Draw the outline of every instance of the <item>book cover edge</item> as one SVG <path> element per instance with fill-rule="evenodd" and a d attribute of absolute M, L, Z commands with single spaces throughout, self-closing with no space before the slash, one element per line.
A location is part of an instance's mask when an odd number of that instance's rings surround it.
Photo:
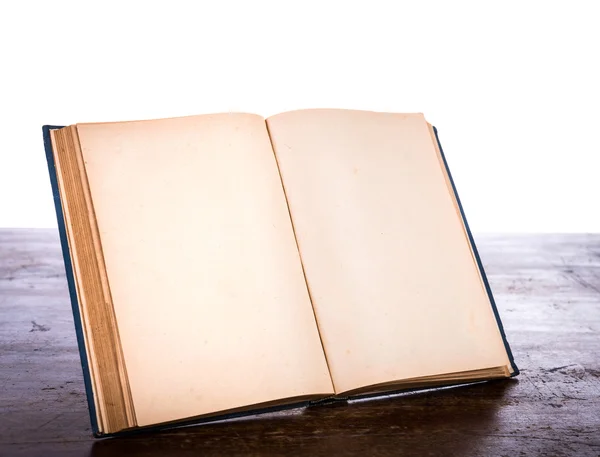
<path fill-rule="evenodd" d="M 462 205 L 453 179 L 440 141 L 437 128 L 432 126 L 443 163 L 449 178 L 452 188 L 455 197 L 459 208 L 460 213 L 464 223 L 469 241 L 471 245 L 478 268 L 482 277 L 483 282 L 498 326 L 509 361 L 513 369 L 512 377 L 517 376 L 520 372 L 516 364 L 509 344 L 505 332 L 490 285 L 488 280 L 479 254 Z"/>

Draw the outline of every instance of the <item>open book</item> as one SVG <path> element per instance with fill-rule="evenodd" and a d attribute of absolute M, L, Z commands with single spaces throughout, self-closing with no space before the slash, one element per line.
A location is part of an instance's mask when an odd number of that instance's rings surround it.
<path fill-rule="evenodd" d="M 493 299 L 433 127 L 419 114 L 398 114 L 343 110 L 300 110 L 265 118 L 252 114 L 230 113 L 145 121 L 87 124 L 43 129 L 94 432 L 99 436 L 141 427 L 204 420 L 329 398 L 344 398 L 397 390 L 507 377 L 517 373 Z"/>

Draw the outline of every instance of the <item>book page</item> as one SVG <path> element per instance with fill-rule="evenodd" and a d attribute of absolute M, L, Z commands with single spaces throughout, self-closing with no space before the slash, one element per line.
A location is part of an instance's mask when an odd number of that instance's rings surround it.
<path fill-rule="evenodd" d="M 337 393 L 391 381 L 503 366 L 509 364 L 501 336 L 452 197 L 447 186 L 426 121 L 421 114 L 395 114 L 339 110 L 303 110 L 276 115 L 267 121 L 283 181 L 312 300 L 335 388 Z"/>
<path fill-rule="evenodd" d="M 244 114 L 221 114 L 151 121 L 77 125 L 78 133 L 98 228 L 137 421 L 142 426 L 292 397 L 331 394 L 333 390 L 306 285 L 283 190 L 263 117 Z"/>

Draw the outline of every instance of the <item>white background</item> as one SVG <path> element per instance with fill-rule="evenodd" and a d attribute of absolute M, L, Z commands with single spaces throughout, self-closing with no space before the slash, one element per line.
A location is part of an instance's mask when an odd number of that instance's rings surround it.
<path fill-rule="evenodd" d="M 54 0 L 45 2 L 3 1 L 0 6 L 0 227 L 52 227 L 56 225 L 41 136 L 41 125 L 167 117 L 225 111 L 248 111 L 268 115 L 295 108 L 334 107 L 403 112 L 423 112 L 438 130 L 473 231 L 600 232 L 599 130 L 600 126 L 600 23 L 599 2 L 455 2 L 307 2 L 166 2 L 63 2 Z"/>

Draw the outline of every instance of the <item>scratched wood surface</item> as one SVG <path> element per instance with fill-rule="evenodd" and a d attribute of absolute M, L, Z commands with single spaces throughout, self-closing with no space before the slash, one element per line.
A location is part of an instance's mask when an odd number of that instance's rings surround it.
<path fill-rule="evenodd" d="M 54 230 L 0 230 L 0 455 L 92 456 L 283 455 L 397 455 L 414 456 L 434 455 L 455 456 L 480 455 L 510 456 L 529 455 L 600 455 L 600 235 L 516 235 L 476 237 L 521 374 L 516 380 L 501 381 L 355 403 L 316 407 L 265 416 L 118 439 L 92 440 L 58 237 Z"/>

